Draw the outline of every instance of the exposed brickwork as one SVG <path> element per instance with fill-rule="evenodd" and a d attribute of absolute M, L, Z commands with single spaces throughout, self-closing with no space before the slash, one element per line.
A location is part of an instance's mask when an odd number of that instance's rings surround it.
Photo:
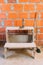
<path fill-rule="evenodd" d="M 41 34 L 42 32 L 43 34 L 43 28 L 39 28 Z"/>
<path fill-rule="evenodd" d="M 37 11 L 42 11 L 43 9 L 43 4 L 37 4 L 37 9 L 36 7 Z"/>
<path fill-rule="evenodd" d="M 0 33 L 4 32 L 3 33 L 5 32 L 5 28 L 8 26 L 22 26 L 22 20 L 24 17 L 24 26 L 33 26 L 34 27 L 36 25 L 35 22 L 37 23 L 37 27 L 39 26 L 39 28 L 34 28 L 36 29 L 34 30 L 36 34 L 36 32 L 38 32 L 41 34 L 37 34 L 37 38 L 40 40 L 43 39 L 43 33 L 42 35 L 43 31 L 43 0 L 6 0 L 8 1 L 4 0 L 0 0 Z M 36 41 L 37 45 L 38 45 L 42 45 L 43 43 L 43 41 L 40 41 L 42 42 L 38 41 Z M 35 13 L 37 13 L 36 18 L 36 22 L 35 19 Z M 3 35 L 2 38 L 0 34 L 0 39 L 2 39 Z M 40 42 L 40 43 L 40 44 L 38 43 Z"/>
<path fill-rule="evenodd" d="M 24 10 L 27 11 L 34 11 L 35 10 L 34 5 L 35 4 L 25 4 L 24 6 Z"/>
<path fill-rule="evenodd" d="M 31 12 L 30 14 L 30 18 L 35 18 L 35 12 Z"/>
<path fill-rule="evenodd" d="M 4 13 L 0 13 L 0 19 L 5 19 L 6 18 L 6 14 Z"/>
<path fill-rule="evenodd" d="M 38 27 L 43 26 L 43 20 L 37 20 L 37 26 L 40 26 Z"/>
<path fill-rule="evenodd" d="M 15 3 L 17 1 L 15 0 L 8 0 L 8 3 Z"/>
<path fill-rule="evenodd" d="M 4 2 L 1 6 L 1 10 L 5 12 L 8 11 L 12 10 L 11 9 L 11 4 L 4 4 Z"/>
<path fill-rule="evenodd" d="M 20 20 L 14 20 L 14 26 L 22 26 L 22 19 L 18 19 Z"/>
<path fill-rule="evenodd" d="M 5 32 L 5 28 L 0 28 L 0 33 L 4 33 Z"/>
<path fill-rule="evenodd" d="M 4 0 L 0 0 L 0 3 L 4 3 Z"/>
<path fill-rule="evenodd" d="M 23 3 L 28 2 L 29 2 L 29 0 L 19 0 L 19 2 L 25 2 Z"/>
<path fill-rule="evenodd" d="M 21 4 L 14 4 L 14 10 L 17 11 L 23 11 L 23 5 Z"/>
<path fill-rule="evenodd" d="M 40 18 L 43 19 L 43 12 L 40 13 Z"/>
<path fill-rule="evenodd" d="M 12 13 L 8 13 L 8 17 L 9 19 L 13 19 L 18 18 L 18 14 L 16 13 L 10 12 Z"/>
<path fill-rule="evenodd" d="M 12 21 L 10 20 L 4 20 L 4 27 L 11 26 L 12 26 Z"/>
<path fill-rule="evenodd" d="M 38 41 L 39 40 L 43 40 L 43 34 L 37 34 Z"/>
<path fill-rule="evenodd" d="M 28 26 L 34 26 L 34 20 L 25 20 L 25 24 L 23 25 Z"/>
<path fill-rule="evenodd" d="M 19 12 L 18 15 L 18 17 L 24 19 L 22 18 L 27 19 L 28 17 L 28 12 Z"/>
<path fill-rule="evenodd" d="M 43 2 L 43 0 L 40 1 Z"/>
<path fill-rule="evenodd" d="M 30 0 L 30 2 L 36 2 L 37 3 L 41 1 L 39 0 Z"/>

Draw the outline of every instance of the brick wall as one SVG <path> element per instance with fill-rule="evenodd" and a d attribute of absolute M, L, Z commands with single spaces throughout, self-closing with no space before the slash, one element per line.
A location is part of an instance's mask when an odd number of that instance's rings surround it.
<path fill-rule="evenodd" d="M 8 26 L 22 26 L 22 20 L 24 17 L 24 26 L 33 26 L 33 28 L 36 24 L 35 24 L 37 21 L 37 30 L 36 29 L 35 27 L 35 34 L 36 32 L 37 31 L 37 35 L 38 40 L 43 40 L 43 0 L 0 0 L 0 32 L 1 33 L 3 33 L 5 32 L 5 28 Z M 37 45 L 43 45 L 43 41 L 35 41 Z M 34 20 L 35 16 L 35 11 L 37 13 L 36 20 L 36 21 Z M 1 37 L 1 34 L 0 35 L 0 39 L 4 38 L 3 37 L 2 35 Z"/>

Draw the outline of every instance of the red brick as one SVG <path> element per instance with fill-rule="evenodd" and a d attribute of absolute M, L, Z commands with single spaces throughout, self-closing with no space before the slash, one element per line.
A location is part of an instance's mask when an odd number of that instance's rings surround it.
<path fill-rule="evenodd" d="M 28 10 L 33 11 L 34 11 L 34 6 L 36 5 L 32 4 L 25 4 L 24 6 L 24 10 L 26 11 L 30 11 Z"/>
<path fill-rule="evenodd" d="M 39 41 L 39 46 L 43 46 L 43 41 Z"/>
<path fill-rule="evenodd" d="M 27 19 L 29 17 L 28 12 L 19 12 L 18 14 L 19 18 L 23 18 L 22 19 L 24 18 Z"/>
<path fill-rule="evenodd" d="M 35 18 L 35 12 L 31 12 L 33 13 L 30 13 L 30 18 Z"/>
<path fill-rule="evenodd" d="M 15 0 L 8 0 L 8 3 L 15 3 L 17 1 Z"/>
<path fill-rule="evenodd" d="M 17 11 L 22 11 L 23 9 L 23 5 L 21 4 L 14 4 L 14 10 Z"/>
<path fill-rule="evenodd" d="M 43 20 L 37 20 L 36 23 L 37 21 L 37 26 L 40 26 L 38 27 L 43 26 Z"/>
<path fill-rule="evenodd" d="M 30 14 L 30 18 L 35 18 L 35 12 L 31 12 Z"/>
<path fill-rule="evenodd" d="M 1 6 L 1 10 L 4 11 L 11 11 L 11 4 L 2 4 Z"/>
<path fill-rule="evenodd" d="M 36 12 L 31 12 L 30 14 L 30 18 L 34 18 L 34 19 L 39 17 L 39 11 L 38 13 Z"/>
<path fill-rule="evenodd" d="M 43 12 L 40 13 L 40 18 L 42 18 L 43 20 Z"/>
<path fill-rule="evenodd" d="M 19 0 L 19 2 L 29 2 L 29 0 Z"/>
<path fill-rule="evenodd" d="M 43 0 L 40 1 L 43 2 Z"/>
<path fill-rule="evenodd" d="M 37 6 L 36 10 L 41 11 L 43 10 L 43 4 L 37 4 Z"/>
<path fill-rule="evenodd" d="M 35 34 L 37 32 L 37 28 L 35 28 L 34 30 Z"/>
<path fill-rule="evenodd" d="M 36 2 L 36 3 L 41 1 L 39 0 L 30 0 L 30 2 Z"/>
<path fill-rule="evenodd" d="M 43 34 L 37 34 L 38 41 L 39 40 L 43 40 Z"/>
<path fill-rule="evenodd" d="M 0 3 L 4 3 L 4 0 L 0 0 Z"/>
<path fill-rule="evenodd" d="M 11 12 L 13 13 L 8 13 L 8 18 L 11 19 L 18 18 L 18 14 L 16 13 L 15 13 Z"/>
<path fill-rule="evenodd" d="M 2 19 L 6 18 L 6 14 L 4 13 L 0 13 L 0 19 Z"/>
<path fill-rule="evenodd" d="M 40 41 L 35 41 L 37 47 L 38 46 L 43 46 L 43 41 L 38 40 Z"/>
<path fill-rule="evenodd" d="M 43 28 L 39 28 L 41 34 L 42 32 L 43 34 Z"/>
<path fill-rule="evenodd" d="M 14 26 L 22 26 L 22 19 L 18 20 L 14 20 Z"/>
<path fill-rule="evenodd" d="M 0 34 L 0 40 L 3 40 L 3 35 Z"/>
<path fill-rule="evenodd" d="M 8 26 L 12 26 L 12 20 L 5 20 L 4 22 L 4 26 L 7 27 Z"/>
<path fill-rule="evenodd" d="M 41 28 L 37 28 L 41 34 L 42 32 L 43 34 L 43 27 L 39 27 Z"/>
<path fill-rule="evenodd" d="M 5 32 L 5 28 L 0 28 L 0 33 L 4 33 Z"/>
<path fill-rule="evenodd" d="M 3 34 L 0 34 L 0 40 L 5 40 L 6 38 L 7 37 Z"/>
<path fill-rule="evenodd" d="M 28 26 L 34 26 L 34 20 L 25 20 L 25 24 L 23 25 Z"/>

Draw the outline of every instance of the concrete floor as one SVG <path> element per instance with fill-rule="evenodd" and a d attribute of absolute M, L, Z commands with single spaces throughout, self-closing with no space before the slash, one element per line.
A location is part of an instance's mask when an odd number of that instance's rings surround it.
<path fill-rule="evenodd" d="M 20 53 L 15 55 L 13 53 L 12 57 L 11 54 L 6 60 L 3 56 L 3 48 L 0 48 L 0 65 L 43 65 L 43 50 L 41 50 L 42 52 L 40 53 L 36 53 L 35 55 L 35 59 L 33 59 L 33 58 L 29 56 L 24 53 Z M 13 50 L 13 52 L 14 52 L 14 51 Z"/>

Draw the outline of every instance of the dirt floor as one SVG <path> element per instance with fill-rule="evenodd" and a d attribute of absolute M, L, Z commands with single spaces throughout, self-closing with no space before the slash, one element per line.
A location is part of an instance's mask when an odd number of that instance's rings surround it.
<path fill-rule="evenodd" d="M 0 65 L 43 65 L 43 48 L 41 48 L 41 53 L 36 53 L 35 55 L 35 59 L 34 59 L 27 54 L 26 53 L 25 51 L 23 52 L 20 51 L 20 53 L 14 54 L 14 51 L 10 51 L 10 56 L 7 56 L 9 57 L 5 59 L 4 56 L 4 48 L 2 47 L 0 47 Z"/>

